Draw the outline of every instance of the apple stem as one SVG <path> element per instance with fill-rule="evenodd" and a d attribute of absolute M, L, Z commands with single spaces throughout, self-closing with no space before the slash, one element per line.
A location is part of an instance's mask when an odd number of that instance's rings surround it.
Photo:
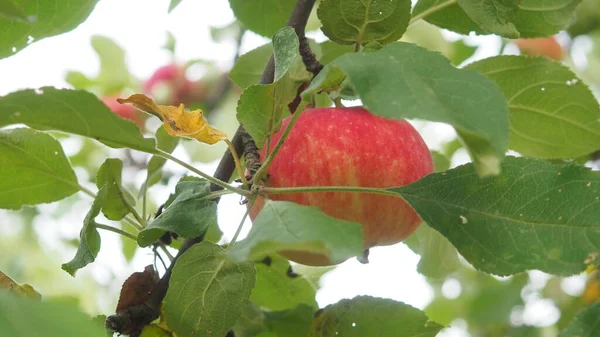
<path fill-rule="evenodd" d="M 267 194 L 291 194 L 295 193 L 318 192 L 351 192 L 366 193 L 393 196 L 401 198 L 401 196 L 396 193 L 383 188 L 358 187 L 356 186 L 308 186 L 306 187 L 285 187 L 281 188 L 267 187 L 262 188 L 261 192 Z"/>
<path fill-rule="evenodd" d="M 225 182 L 211 176 L 197 169 L 191 165 L 177 158 L 166 152 L 159 149 L 155 149 L 155 154 L 159 156 L 172 161 L 180 165 L 197 174 L 215 185 L 219 186 L 223 188 L 244 196 L 249 196 L 250 192 L 241 188 L 233 186 Z"/>
<path fill-rule="evenodd" d="M 225 139 L 225 141 L 229 147 L 230 151 L 235 163 L 236 169 L 241 180 L 244 185 L 249 185 L 249 183 L 245 176 L 245 174 L 240 161 L 239 156 L 232 143 L 227 139 Z"/>

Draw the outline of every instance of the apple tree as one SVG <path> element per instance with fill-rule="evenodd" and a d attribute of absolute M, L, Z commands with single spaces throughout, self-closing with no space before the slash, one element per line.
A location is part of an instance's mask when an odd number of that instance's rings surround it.
<path fill-rule="evenodd" d="M 148 79 L 140 80 L 128 72 L 123 48 L 107 37 L 94 36 L 90 42 L 102 63 L 95 78 L 73 70 L 64 77 L 72 88 L 41 87 L 15 91 L 0 97 L 0 207 L 24 222 L 52 223 L 43 205 L 54 202 L 67 208 L 84 201 L 89 210 L 76 224 L 65 220 L 60 226 L 76 226 L 80 232 L 73 257 L 54 269 L 72 275 L 94 263 L 101 251 L 115 250 L 100 239 L 100 232 L 111 232 L 122 240 L 123 254 L 130 259 L 137 250 L 146 251 L 148 266 L 143 270 L 131 270 L 120 291 L 116 308 L 93 318 L 67 302 L 47 300 L 0 258 L 0 330 L 11 336 L 147 336 L 285 337 L 452 336 L 457 329 L 472 336 L 574 337 L 600 336 L 600 103 L 600 5 L 594 0 L 228 0 L 237 21 L 213 31 L 215 41 L 233 40 L 237 45 L 234 65 L 227 72 L 200 60 L 171 63 L 157 69 Z M 369 250 L 402 242 L 421 257 L 417 268 L 433 290 L 433 300 L 422 309 L 388 298 L 356 296 L 320 308 L 315 298 L 321 274 L 351 258 L 369 264 Z M 20 50 L 44 38 L 72 31 L 91 14 L 98 1 L 88 0 L 28 2 L 8 0 L 0 8 L 0 58 L 18 57 Z M 548 300 L 561 313 L 551 325 L 538 326 L 523 319 L 529 293 Z M 221 237 L 218 203 L 225 195 L 239 195 L 238 212 L 244 214 L 231 240 Z M 445 126 L 454 135 L 437 149 L 426 146 L 429 135 L 413 125 Z M 269 42 L 241 55 L 238 47 L 248 31 L 269 38 Z M 215 172 L 207 172 L 173 153 L 178 147 L 196 161 L 209 162 L 222 155 Z M 200 81 L 188 79 L 186 69 L 202 62 L 209 69 Z M 586 284 L 574 295 L 560 285 L 574 275 Z M 226 115 L 238 120 L 230 133 L 213 122 Z M 80 151 L 66 151 L 65 139 L 81 139 Z M 493 39 L 485 52 L 472 39 L 483 36 Z M 443 295 L 451 284 L 461 284 L 463 291 L 457 296 Z M 186 173 L 176 173 L 166 168 L 167 163 L 180 166 Z M 176 39 L 171 36 L 165 48 L 173 52 Z M 132 172 L 143 172 L 143 180 L 130 179 Z M 170 0 L 169 12 L 182 1 Z M 546 280 L 535 289 L 535 277 Z M 8 256 L 19 250 L 2 250 Z"/>

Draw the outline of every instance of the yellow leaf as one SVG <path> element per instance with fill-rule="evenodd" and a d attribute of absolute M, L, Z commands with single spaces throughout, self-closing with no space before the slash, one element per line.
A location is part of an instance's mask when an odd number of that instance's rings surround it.
<path fill-rule="evenodd" d="M 158 117 L 163 121 L 165 129 L 169 135 L 174 136 L 193 138 L 201 142 L 209 144 L 214 144 L 221 140 L 227 140 L 226 134 L 221 131 L 214 128 L 209 125 L 203 115 L 203 111 L 199 109 L 191 111 L 185 111 L 185 105 L 181 104 L 177 107 L 173 106 L 157 105 L 153 100 L 146 96 L 141 94 L 135 94 L 126 99 L 116 99 L 120 104 L 128 103 L 132 104 L 137 108 Z"/>
<path fill-rule="evenodd" d="M 5 274 L 0 271 L 0 289 L 6 289 L 10 292 L 16 293 L 21 296 L 28 297 L 35 300 L 41 300 L 41 295 L 31 286 L 27 284 L 20 285 Z"/>

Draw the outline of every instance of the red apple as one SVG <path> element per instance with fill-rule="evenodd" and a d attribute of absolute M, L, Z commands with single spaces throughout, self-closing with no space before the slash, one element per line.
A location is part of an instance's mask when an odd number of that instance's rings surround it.
<path fill-rule="evenodd" d="M 519 39 L 515 41 L 520 50 L 522 54 L 533 56 L 544 56 L 554 60 L 558 61 L 562 60 L 564 56 L 564 52 L 562 46 L 558 43 L 554 37 L 549 37 L 545 38 L 525 39 Z"/>
<path fill-rule="evenodd" d="M 194 83 L 188 80 L 185 74 L 185 69 L 181 66 L 177 64 L 170 64 L 158 68 L 148 80 L 144 82 L 143 87 L 144 93 L 151 95 L 159 102 L 164 104 L 177 106 L 181 103 L 185 103 L 190 95 L 194 92 L 195 88 Z"/>
<path fill-rule="evenodd" d="M 268 169 L 269 176 L 266 187 L 347 186 L 355 186 L 385 188 L 406 185 L 434 171 L 433 162 L 429 150 L 420 135 L 407 121 L 388 119 L 374 115 L 365 109 L 357 108 L 330 108 L 310 109 L 303 112 L 280 150 Z M 414 232 L 421 222 L 416 212 L 399 197 L 361 193 L 337 192 L 312 192 L 308 193 L 267 195 L 270 200 L 284 200 L 317 207 L 330 216 L 341 219 L 361 223 L 364 235 L 364 248 L 398 243 Z M 284 251 L 279 254 L 299 263 L 309 265 L 328 265 L 332 262 L 325 256 L 305 251 Z M 264 199 L 259 196 L 250 211 L 250 217 L 254 220 L 264 205 Z M 283 120 L 282 130 L 272 137 L 271 148 L 275 146 L 290 118 Z M 260 155 L 264 159 L 266 148 L 261 148 Z"/>
<path fill-rule="evenodd" d="M 117 98 L 122 97 L 118 95 L 116 96 L 107 96 L 102 98 L 101 101 L 111 110 L 116 114 L 121 117 L 132 121 L 136 123 L 140 128 L 144 128 L 144 119 L 140 113 L 136 109 L 133 105 L 127 104 L 121 104 L 117 102 Z"/>

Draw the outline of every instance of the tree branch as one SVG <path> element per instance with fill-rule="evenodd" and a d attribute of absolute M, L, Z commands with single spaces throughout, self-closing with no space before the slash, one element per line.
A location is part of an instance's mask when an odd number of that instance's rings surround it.
<path fill-rule="evenodd" d="M 126 328 L 132 329 L 131 325 L 123 328 L 122 324 L 135 324 L 137 328 L 141 328 L 159 317 L 161 304 L 167 292 L 169 283 L 173 268 L 178 258 L 186 252 L 190 247 L 204 239 L 204 234 L 203 236 L 185 240 L 180 249 L 163 276 L 155 285 L 148 299 L 144 304 L 130 308 L 122 315 L 109 316 L 106 321 L 106 326 L 118 332 Z M 246 154 L 247 166 L 251 172 L 260 166 L 256 145 L 241 124 L 232 140 L 235 151 Z M 304 35 L 306 24 L 316 0 L 298 0 L 286 25 L 293 27 L 301 41 L 306 39 Z M 235 162 L 228 148 L 222 158 L 215 172 L 214 177 L 225 182 L 229 181 L 235 169 Z M 261 77 L 260 84 L 268 84 L 274 81 L 274 59 L 272 55 Z M 223 188 L 211 183 L 211 191 L 217 191 Z M 314 55 L 307 46 L 308 51 L 314 59 Z M 306 58 L 310 60 L 310 55 Z"/>

